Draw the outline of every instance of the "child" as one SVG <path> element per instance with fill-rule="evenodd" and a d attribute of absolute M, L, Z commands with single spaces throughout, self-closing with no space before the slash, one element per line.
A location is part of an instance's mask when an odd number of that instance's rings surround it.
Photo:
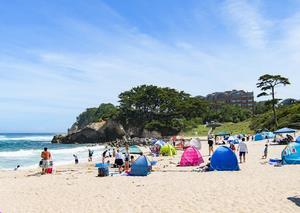
<path fill-rule="evenodd" d="M 234 153 L 236 150 L 235 145 L 232 143 L 230 143 L 230 148 Z"/>
<path fill-rule="evenodd" d="M 266 144 L 264 150 L 264 154 L 262 158 L 265 159 L 267 158 L 268 150 L 268 144 Z"/>

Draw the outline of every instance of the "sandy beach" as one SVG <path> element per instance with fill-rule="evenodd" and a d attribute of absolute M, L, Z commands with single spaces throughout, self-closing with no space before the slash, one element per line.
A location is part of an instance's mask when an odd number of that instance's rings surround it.
<path fill-rule="evenodd" d="M 300 166 L 294 165 L 275 167 L 267 164 L 267 160 L 261 159 L 265 142 L 248 142 L 249 152 L 246 163 L 240 165 L 241 170 L 237 172 L 192 172 L 193 167 L 177 167 L 182 151 L 179 151 L 175 157 L 161 157 L 155 158 L 149 157 L 150 160 L 157 160 L 158 164 L 150 175 L 146 177 L 130 177 L 118 176 L 101 178 L 97 176 L 97 170 L 93 164 L 82 164 L 57 167 L 55 174 L 42 176 L 38 175 L 39 170 L 19 171 L 0 171 L 0 213 L 27 212 L 149 212 L 290 212 L 300 212 Z M 284 146 L 269 146 L 269 158 L 279 157 Z M 208 158 L 208 148 L 206 142 L 203 142 L 201 152 L 206 162 Z"/>

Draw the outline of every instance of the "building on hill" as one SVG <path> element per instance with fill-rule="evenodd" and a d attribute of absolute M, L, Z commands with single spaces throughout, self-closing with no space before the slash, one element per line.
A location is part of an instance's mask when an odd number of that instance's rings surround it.
<path fill-rule="evenodd" d="M 233 91 L 217 92 L 213 93 L 206 96 L 206 100 L 216 104 L 216 105 L 221 104 L 230 104 L 242 107 L 243 108 L 248 109 L 252 111 L 254 110 L 254 104 L 255 106 L 254 97 L 254 93 L 252 92 L 246 92 L 243 90 L 231 90 Z"/>
<path fill-rule="evenodd" d="M 279 104 L 279 106 L 288 106 L 296 103 L 300 103 L 300 100 L 292 99 L 293 98 L 290 98 L 282 100 Z"/>

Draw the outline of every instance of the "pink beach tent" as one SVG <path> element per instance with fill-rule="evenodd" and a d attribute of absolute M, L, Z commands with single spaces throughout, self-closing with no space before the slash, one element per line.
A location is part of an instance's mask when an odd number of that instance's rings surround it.
<path fill-rule="evenodd" d="M 187 148 L 182 155 L 180 163 L 180 166 L 197 166 L 204 162 L 204 161 L 201 154 L 198 149 L 197 150 L 194 146 L 190 146 L 192 147 Z"/>

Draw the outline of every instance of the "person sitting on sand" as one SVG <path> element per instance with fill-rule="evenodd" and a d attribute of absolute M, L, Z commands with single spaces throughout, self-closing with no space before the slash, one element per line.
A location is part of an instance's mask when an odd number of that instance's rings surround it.
<path fill-rule="evenodd" d="M 135 160 L 133 155 L 131 155 L 130 158 L 130 167 L 132 165 Z"/>
<path fill-rule="evenodd" d="M 78 156 L 74 154 L 73 155 L 75 162 L 75 164 L 78 164 L 79 163 Z"/>
<path fill-rule="evenodd" d="M 264 156 L 263 154 L 262 159 L 266 159 L 268 154 L 268 144 L 265 144 L 264 152 Z"/>
<path fill-rule="evenodd" d="M 121 169 L 124 163 L 123 156 L 123 155 L 119 150 L 118 148 L 116 153 L 115 160 L 115 164 L 117 165 L 119 172 L 120 173 L 121 173 Z"/>
<path fill-rule="evenodd" d="M 46 174 L 46 172 L 49 166 L 50 166 L 51 154 L 48 150 L 48 149 L 49 148 L 45 147 L 43 152 L 41 153 L 42 163 L 42 174 Z"/>
<path fill-rule="evenodd" d="M 240 163 L 242 163 L 242 159 L 243 157 L 243 161 L 245 164 L 246 157 L 246 153 L 248 153 L 248 149 L 247 146 L 245 142 L 245 138 L 244 137 L 240 143 L 239 143 L 238 147 L 239 153 Z"/>
<path fill-rule="evenodd" d="M 20 164 L 19 166 L 18 164 L 16 168 L 14 168 L 14 171 L 16 171 L 20 168 Z"/>

